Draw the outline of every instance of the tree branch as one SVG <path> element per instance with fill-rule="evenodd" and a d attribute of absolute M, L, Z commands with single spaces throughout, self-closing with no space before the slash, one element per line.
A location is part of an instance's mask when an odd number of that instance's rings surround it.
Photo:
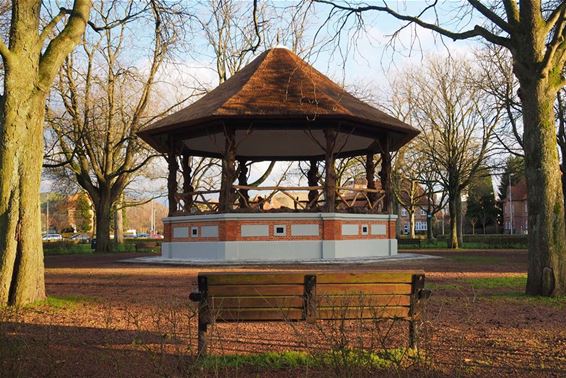
<path fill-rule="evenodd" d="M 12 53 L 7 46 L 1 39 L 0 41 L 0 54 L 3 58 L 6 62 L 7 61 L 11 60 L 13 55 Z"/>
<path fill-rule="evenodd" d="M 38 42 L 39 46 L 41 47 L 49 35 L 55 27 L 66 15 L 70 13 L 69 11 L 64 8 L 60 8 L 60 12 L 48 23 L 42 31 L 39 37 Z"/>
<path fill-rule="evenodd" d="M 518 9 L 516 0 L 503 0 L 503 2 L 506 12 L 508 20 L 510 24 L 516 24 L 520 21 L 519 14 L 519 9 Z"/>
<path fill-rule="evenodd" d="M 434 24 L 422 21 L 420 18 L 401 14 L 392 9 L 387 6 L 369 6 L 356 7 L 344 6 L 336 4 L 332 1 L 326 0 L 312 0 L 315 2 L 332 6 L 333 8 L 352 13 L 359 14 L 363 12 L 372 10 L 384 12 L 400 20 L 406 21 L 410 23 L 414 23 L 422 27 L 436 32 L 453 40 L 463 40 L 478 37 L 482 37 L 492 43 L 509 48 L 511 47 L 511 42 L 509 38 L 499 36 L 489 31 L 482 26 L 476 25 L 473 29 L 461 32 L 453 32 Z"/>
<path fill-rule="evenodd" d="M 63 30 L 49 44 L 40 59 L 39 74 L 40 74 L 39 85 L 39 90 L 44 91 L 48 91 L 54 78 L 58 71 L 64 59 L 74 48 L 80 41 L 84 33 L 89 16 L 90 10 L 92 5 L 90 0 L 75 0 L 71 14 L 67 23 Z"/>
<path fill-rule="evenodd" d="M 467 0 L 471 5 L 483 15 L 495 24 L 505 32 L 510 33 L 511 31 L 510 25 L 495 13 L 478 0 Z"/>
<path fill-rule="evenodd" d="M 556 24 L 559 20 L 565 21 L 564 20 L 566 17 L 566 2 L 562 2 L 561 6 L 556 7 L 550 15 L 547 20 L 546 23 L 547 32 L 549 32 Z"/>

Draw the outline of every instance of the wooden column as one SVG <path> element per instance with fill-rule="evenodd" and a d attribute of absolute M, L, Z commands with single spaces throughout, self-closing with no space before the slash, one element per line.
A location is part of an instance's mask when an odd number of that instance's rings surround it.
<path fill-rule="evenodd" d="M 307 173 L 308 186 L 318 186 L 319 175 L 318 171 L 317 160 L 310 160 L 310 165 L 309 169 Z M 308 208 L 312 208 L 316 207 L 316 202 L 318 198 L 318 190 L 310 190 L 308 194 Z"/>
<path fill-rule="evenodd" d="M 247 177 L 248 172 L 247 163 L 245 160 L 238 160 L 238 172 L 239 170 L 238 179 L 238 184 L 244 186 L 248 186 Z M 238 197 L 239 207 L 241 208 L 245 208 L 249 207 L 249 197 L 248 190 L 241 189 L 239 190 L 240 196 Z"/>
<path fill-rule="evenodd" d="M 221 187 L 219 197 L 219 208 L 220 212 L 229 212 L 233 209 L 234 199 L 235 201 L 234 194 L 233 184 L 236 177 L 236 167 L 235 163 L 236 159 L 236 151 L 235 130 L 230 127 L 225 127 L 224 131 L 225 139 L 225 149 L 222 164 Z"/>
<path fill-rule="evenodd" d="M 325 212 L 335 212 L 336 204 L 335 205 L 336 195 L 336 182 L 335 159 L 335 152 L 334 150 L 336 143 L 337 132 L 333 129 L 325 129 L 324 133 L 326 140 L 325 163 Z"/>
<path fill-rule="evenodd" d="M 191 178 L 192 171 L 190 165 L 190 157 L 187 153 L 183 153 L 182 158 L 182 172 L 183 176 L 184 210 L 186 212 L 190 212 L 193 204 L 193 198 L 191 194 L 187 194 L 195 191 L 191 184 L 192 176 Z"/>
<path fill-rule="evenodd" d="M 374 190 L 376 189 L 375 180 L 375 171 L 374 154 L 369 152 L 366 156 L 366 172 L 367 188 Z M 368 195 L 368 199 L 372 206 L 374 205 L 377 199 L 377 193 L 371 191 Z"/>
<path fill-rule="evenodd" d="M 168 162 L 168 168 L 169 172 L 168 177 L 168 192 L 169 212 L 169 216 L 172 216 L 177 210 L 177 201 L 176 197 L 178 185 L 177 180 L 178 165 L 176 153 L 176 143 L 170 140 L 169 146 L 169 150 L 167 158 Z"/>
<path fill-rule="evenodd" d="M 390 144 L 388 136 L 386 140 L 382 145 L 381 160 L 381 170 L 379 174 L 382 188 L 385 192 L 384 201 L 383 211 L 389 213 L 392 208 L 392 197 L 391 174 L 391 161 Z"/>

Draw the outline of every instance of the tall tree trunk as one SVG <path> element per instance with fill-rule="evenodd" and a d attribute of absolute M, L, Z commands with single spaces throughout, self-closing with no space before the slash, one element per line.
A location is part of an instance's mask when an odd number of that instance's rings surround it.
<path fill-rule="evenodd" d="M 529 263 L 526 293 L 534 295 L 566 295 L 566 242 L 564 204 L 560 169 L 556 145 L 556 132 L 553 105 L 556 96 L 549 88 L 547 80 L 543 79 L 523 78 L 519 75 L 524 124 L 525 169 L 528 193 Z"/>
<path fill-rule="evenodd" d="M 409 212 L 409 222 L 410 238 L 412 238 L 414 239 L 416 235 L 415 234 L 415 213 L 416 212 L 413 211 Z"/>
<path fill-rule="evenodd" d="M 430 205 L 429 206 L 427 210 L 427 240 L 431 243 L 434 239 L 433 224 L 433 220 L 432 209 Z"/>
<path fill-rule="evenodd" d="M 120 245 L 124 244 L 124 229 L 123 210 L 124 212 L 123 205 L 123 195 L 121 195 L 119 199 L 114 206 L 114 241 L 116 245 Z"/>
<path fill-rule="evenodd" d="M 28 77 L 34 73 L 34 67 L 25 66 L 20 69 L 13 69 L 5 81 L 5 96 L 0 114 L 0 188 L 0 305 L 23 305 L 45 297 L 43 252 L 41 233 L 40 196 L 40 181 L 43 157 L 43 126 L 45 98 L 43 94 L 37 94 L 30 98 L 34 81 Z"/>
<path fill-rule="evenodd" d="M 459 192 L 458 194 L 454 193 L 449 193 L 449 205 L 450 227 L 450 236 L 448 242 L 448 247 L 456 249 L 460 247 L 458 235 L 458 223 L 459 219 L 458 215 L 459 209 L 457 198 L 459 197 Z"/>
<path fill-rule="evenodd" d="M 101 195 L 97 203 L 95 203 L 96 225 L 96 253 L 107 253 L 112 251 L 110 241 L 110 230 L 111 218 L 112 204 L 109 195 Z"/>
<path fill-rule="evenodd" d="M 4 83 L 3 94 L 0 98 L 0 307 L 6 305 L 22 305 L 45 298 L 43 251 L 41 235 L 40 200 L 40 185 L 43 157 L 43 130 L 46 97 L 55 75 L 65 58 L 81 39 L 87 22 L 91 4 L 89 0 L 75 0 L 70 18 L 60 33 L 47 30 L 40 34 L 40 15 L 42 7 L 40 1 L 13 1 L 12 5 L 8 47 L 0 39 L 0 52 L 3 62 Z M 43 36 L 56 34 L 43 50 Z"/>

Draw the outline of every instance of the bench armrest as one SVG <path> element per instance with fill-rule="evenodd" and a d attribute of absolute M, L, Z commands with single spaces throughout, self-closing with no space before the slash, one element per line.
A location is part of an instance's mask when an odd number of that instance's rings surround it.
<path fill-rule="evenodd" d="M 203 298 L 202 293 L 198 292 L 193 292 L 189 294 L 189 299 L 194 302 L 200 302 L 202 299 Z"/>

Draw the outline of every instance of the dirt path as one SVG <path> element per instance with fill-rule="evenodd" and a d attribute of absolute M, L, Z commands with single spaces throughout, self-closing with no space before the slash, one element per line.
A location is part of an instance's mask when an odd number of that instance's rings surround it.
<path fill-rule="evenodd" d="M 232 270 L 281 270 L 302 268 L 292 265 L 284 266 L 211 268 L 182 266 L 154 266 L 125 264 L 118 261 L 135 255 L 120 254 L 99 256 L 51 256 L 46 258 L 46 282 L 48 295 L 57 298 L 48 305 L 2 314 L 0 327 L 0 367 L 15 374 L 43 376 L 149 376 L 194 374 L 189 357 L 193 351 L 196 328 L 194 308 L 189 305 L 187 297 L 193 288 L 199 271 Z M 421 346 L 426 352 L 434 375 L 566 376 L 566 299 L 550 300 L 533 299 L 522 295 L 522 281 L 526 275 L 527 254 L 524 250 L 462 251 L 410 251 L 444 257 L 439 259 L 388 262 L 374 265 L 310 266 L 306 269 L 366 270 L 371 269 L 425 269 L 428 283 L 434 293 L 429 302 Z M 319 327 L 270 323 L 221 325 L 214 328 L 214 346 L 217 353 L 295 350 L 306 348 L 325 348 L 336 341 Z M 384 342 L 399 347 L 406 342 L 406 328 L 394 324 L 399 330 Z M 365 338 L 378 337 L 384 343 L 383 335 L 365 334 Z M 244 369 L 236 372 L 241 375 L 249 373 Z M 352 334 L 367 332 L 351 329 Z M 304 377 L 305 372 L 299 369 L 296 373 Z M 284 374 L 276 371 L 272 375 Z"/>

